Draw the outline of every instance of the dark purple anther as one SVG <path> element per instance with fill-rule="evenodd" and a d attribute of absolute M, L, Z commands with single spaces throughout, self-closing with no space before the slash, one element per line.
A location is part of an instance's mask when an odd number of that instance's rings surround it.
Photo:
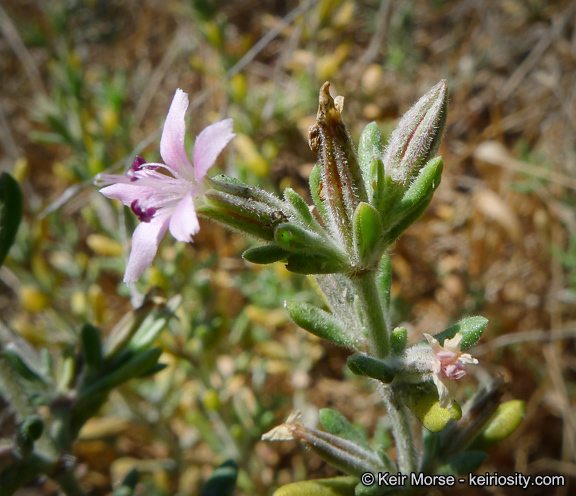
<path fill-rule="evenodd" d="M 142 207 L 138 204 L 138 200 L 134 200 L 131 204 L 131 209 L 141 222 L 146 222 L 146 223 L 150 222 L 156 212 L 156 207 L 151 207 L 146 209 L 142 209 Z"/>
<path fill-rule="evenodd" d="M 126 174 L 130 179 L 132 181 L 136 181 L 138 177 L 135 177 L 135 172 L 141 170 L 142 168 L 142 164 L 143 166 L 146 162 L 142 157 L 138 156 L 137 155 L 131 167 L 127 172 Z"/>

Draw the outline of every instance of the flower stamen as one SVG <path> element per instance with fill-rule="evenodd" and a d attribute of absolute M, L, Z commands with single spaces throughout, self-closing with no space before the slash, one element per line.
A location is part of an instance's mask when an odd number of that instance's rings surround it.
<path fill-rule="evenodd" d="M 142 222 L 149 223 L 152 219 L 157 210 L 155 207 L 143 208 L 140 205 L 138 200 L 134 200 L 131 204 L 130 207 L 133 212 L 138 218 Z"/>

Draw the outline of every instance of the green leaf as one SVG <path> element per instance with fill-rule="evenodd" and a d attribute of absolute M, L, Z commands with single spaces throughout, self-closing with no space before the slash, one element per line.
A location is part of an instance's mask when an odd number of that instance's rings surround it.
<path fill-rule="evenodd" d="M 275 242 L 282 248 L 291 252 L 312 254 L 315 253 L 322 253 L 326 247 L 326 241 L 317 234 L 302 228 L 292 223 L 282 223 L 276 227 L 274 234 Z"/>
<path fill-rule="evenodd" d="M 274 227 L 285 219 L 282 212 L 267 204 L 257 201 L 253 198 L 233 195 L 212 189 L 204 193 L 206 204 L 198 206 L 196 210 L 198 214 L 223 224 L 232 230 L 251 235 L 266 241 L 272 241 Z"/>
<path fill-rule="evenodd" d="M 388 231 L 385 235 L 383 244 L 385 248 L 390 246 L 413 224 L 420 218 L 428 207 L 432 199 L 432 195 L 423 199 L 421 203 L 397 224 Z"/>
<path fill-rule="evenodd" d="M 267 222 L 263 222 L 242 216 L 238 214 L 230 212 L 223 208 L 219 208 L 211 205 L 201 205 L 195 211 L 200 215 L 211 220 L 219 223 L 234 231 L 242 234 L 251 236 L 264 241 L 273 241 L 273 227 L 271 223 Z"/>
<path fill-rule="evenodd" d="M 16 439 L 16 443 L 18 447 L 19 454 L 21 459 L 25 460 L 25 464 L 29 460 L 34 451 L 34 442 L 40 438 L 44 430 L 44 424 L 41 418 L 36 415 L 26 417 L 19 427 Z M 1 490 L 2 486 L 0 486 L 0 494 L 2 494 Z"/>
<path fill-rule="evenodd" d="M 458 333 L 463 335 L 460 345 L 463 351 L 468 349 L 478 342 L 488 324 L 488 319 L 481 316 L 475 316 L 473 317 L 465 318 L 454 325 L 437 334 L 434 336 L 442 346 L 445 339 L 451 339 Z"/>
<path fill-rule="evenodd" d="M 28 417 L 24 419 L 18 430 L 18 435 L 17 435 L 19 442 L 22 442 L 26 444 L 30 444 L 39 439 L 44 431 L 44 425 L 43 420 L 38 416 L 34 415 Z"/>
<path fill-rule="evenodd" d="M 302 481 L 289 484 L 281 487 L 274 492 L 272 496 L 354 496 L 355 492 L 355 488 L 358 483 L 358 478 L 351 476 L 346 476 L 327 479 L 319 479 L 308 481 Z"/>
<path fill-rule="evenodd" d="M 358 159 L 366 185 L 368 193 L 374 189 L 372 184 L 375 179 L 371 174 L 373 162 L 382 157 L 383 149 L 382 136 L 378 124 L 375 122 L 371 122 L 365 126 L 365 127 L 361 134 L 358 149 Z"/>
<path fill-rule="evenodd" d="M 381 201 L 384 193 L 385 177 L 384 165 L 382 160 L 383 154 L 383 146 L 381 134 L 378 124 L 374 122 L 370 122 L 364 129 L 360 137 L 358 152 L 358 158 L 365 184 L 369 203 L 374 206 L 378 206 Z"/>
<path fill-rule="evenodd" d="M 129 312 L 118 322 L 109 334 L 103 346 L 103 354 L 107 366 L 116 366 L 134 353 L 147 348 L 154 342 L 167 323 L 169 319 L 173 317 L 182 299 L 181 295 L 176 295 L 167 302 L 163 299 L 159 298 L 156 291 L 151 291 L 146 294 L 142 305 L 136 309 Z"/>
<path fill-rule="evenodd" d="M 200 496 L 232 496 L 236 486 L 236 482 L 238 475 L 238 467 L 235 461 L 231 460 L 228 460 L 214 470 L 213 474 L 207 482 L 202 491 Z"/>
<path fill-rule="evenodd" d="M 12 176 L 5 172 L 0 175 L 0 266 L 2 265 L 15 238 L 22 216 L 22 197 L 20 188 L 17 182 Z"/>
<path fill-rule="evenodd" d="M 443 162 L 442 157 L 436 157 L 428 162 L 423 168 L 399 201 L 394 203 L 392 210 L 385 213 L 380 210 L 383 216 L 383 221 L 386 229 L 394 233 L 387 236 L 395 239 L 421 216 L 429 204 L 435 191 L 440 184 L 443 167 Z"/>
<path fill-rule="evenodd" d="M 300 219 L 304 225 L 310 225 L 314 223 L 314 219 L 311 213 L 308 205 L 300 195 L 296 191 L 291 188 L 286 188 L 284 191 L 284 197 L 286 200 L 294 208 L 295 212 L 299 215 Z"/>
<path fill-rule="evenodd" d="M 395 372 L 393 368 L 383 361 L 364 355 L 353 355 L 347 358 L 347 363 L 348 367 L 354 374 L 373 378 L 388 384 L 394 380 Z"/>
<path fill-rule="evenodd" d="M 390 339 L 391 352 L 396 355 L 401 355 L 404 351 L 406 346 L 407 340 L 407 332 L 406 328 L 401 327 L 397 327 L 391 332 Z"/>
<path fill-rule="evenodd" d="M 344 263 L 337 259 L 320 255 L 300 254 L 291 254 L 288 258 L 288 262 L 286 266 L 287 270 L 295 273 L 304 274 L 321 274 L 340 273 L 345 272 L 348 268 Z"/>
<path fill-rule="evenodd" d="M 382 241 L 383 229 L 380 216 L 376 209 L 367 203 L 360 203 L 354 213 L 353 222 L 354 242 L 357 255 L 361 265 L 366 266 L 370 266 L 380 258 L 382 254 Z"/>
<path fill-rule="evenodd" d="M 268 264 L 280 261 L 286 259 L 289 252 L 276 245 L 265 245 L 246 250 L 241 256 L 247 261 L 256 264 Z"/>
<path fill-rule="evenodd" d="M 333 315 L 310 304 L 297 302 L 286 302 L 285 306 L 293 322 L 302 328 L 315 335 L 336 344 L 350 349 L 354 349 L 355 345 L 353 337 L 348 330 L 344 328 L 339 320 Z"/>
<path fill-rule="evenodd" d="M 165 327 L 170 319 L 175 317 L 175 313 L 180 305 L 182 299 L 182 295 L 176 295 L 165 303 L 159 304 L 154 304 L 150 313 L 142 322 L 130 341 L 128 347 L 131 351 L 138 352 L 147 348 L 155 342 L 161 332 Z"/>
<path fill-rule="evenodd" d="M 206 179 L 213 188 L 217 190 L 238 196 L 242 196 L 246 198 L 250 198 L 250 186 L 236 178 L 222 174 L 211 177 L 206 177 Z"/>
<path fill-rule="evenodd" d="M 41 384 L 46 384 L 45 379 L 31 366 L 25 361 L 17 351 L 11 348 L 7 348 L 0 352 L 6 359 L 9 363 L 12 369 L 24 379 L 30 382 L 33 382 Z"/>
<path fill-rule="evenodd" d="M 133 378 L 146 373 L 155 367 L 162 352 L 162 348 L 154 348 L 142 351 L 137 353 L 116 369 L 99 379 L 90 382 L 79 391 L 79 398 L 88 397 L 97 393 L 108 391 Z"/>
<path fill-rule="evenodd" d="M 394 199 L 399 193 L 397 186 L 394 182 L 395 187 L 391 189 L 392 182 L 387 182 L 383 161 L 379 158 L 372 161 L 370 172 L 371 183 L 367 186 L 367 190 L 370 203 L 372 205 L 384 216 L 388 211 L 379 207 L 385 203 L 386 195 L 390 193 Z"/>
<path fill-rule="evenodd" d="M 372 450 L 365 438 L 342 414 L 337 411 L 327 408 L 322 408 L 319 413 L 321 425 L 329 432 L 340 437 L 348 440 L 363 447 L 368 450 Z"/>
<path fill-rule="evenodd" d="M 165 363 L 159 362 L 152 367 L 148 370 L 138 376 L 139 378 L 150 377 L 155 374 L 167 368 L 169 364 Z"/>
<path fill-rule="evenodd" d="M 476 438 L 471 445 L 471 449 L 476 449 L 485 450 L 507 438 L 518 428 L 525 414 L 525 403 L 520 400 L 511 400 L 500 405 L 490 419 L 486 423 L 480 433 Z"/>
<path fill-rule="evenodd" d="M 219 192 L 227 193 L 220 198 L 227 198 L 227 201 L 235 201 L 230 197 L 236 197 L 235 204 L 242 205 L 241 199 L 246 199 L 260 204 L 261 207 L 266 206 L 274 210 L 281 209 L 284 203 L 278 197 L 259 188 L 251 187 L 235 178 L 224 175 L 219 175 L 212 178 L 206 177 L 205 180 L 213 189 Z"/>

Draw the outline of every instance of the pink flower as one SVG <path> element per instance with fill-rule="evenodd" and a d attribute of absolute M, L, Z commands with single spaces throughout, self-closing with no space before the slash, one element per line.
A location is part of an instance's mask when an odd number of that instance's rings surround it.
<path fill-rule="evenodd" d="M 140 157 L 136 158 L 130 170 L 124 175 L 101 174 L 97 178 L 98 186 L 104 186 L 100 191 L 106 197 L 119 200 L 131 208 L 141 222 L 134 232 L 131 251 L 124 278 L 125 283 L 135 282 L 147 267 L 152 263 L 162 239 L 168 229 L 176 240 L 184 242 L 192 242 L 192 236 L 198 232 L 200 227 L 193 200 L 202 194 L 202 181 L 222 150 L 234 137 L 232 119 L 226 119 L 215 123 L 207 127 L 197 136 L 193 150 L 192 165 L 185 151 L 185 114 L 189 103 L 187 94 L 177 88 L 164 125 L 160 145 L 160 153 L 165 163 L 147 163 Z M 159 168 L 167 171 L 170 175 L 160 173 Z"/>
<path fill-rule="evenodd" d="M 424 333 L 425 338 L 428 340 L 434 356 L 434 361 L 432 367 L 432 379 L 438 390 L 441 408 L 450 408 L 456 387 L 456 381 L 462 378 L 466 375 L 465 364 L 477 364 L 478 360 L 474 359 L 471 355 L 460 351 L 460 345 L 463 335 L 458 332 L 453 338 L 444 340 L 444 346 L 441 346 L 437 340 L 431 335 Z"/>

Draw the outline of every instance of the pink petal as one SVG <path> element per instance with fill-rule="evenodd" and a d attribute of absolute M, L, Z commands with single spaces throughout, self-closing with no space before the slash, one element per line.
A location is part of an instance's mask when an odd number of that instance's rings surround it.
<path fill-rule="evenodd" d="M 158 192 L 157 189 L 152 187 L 140 186 L 134 183 L 123 184 L 125 183 L 121 183 L 115 184 L 100 189 L 100 193 L 101 193 L 108 198 L 119 200 L 126 206 L 130 206 L 134 200 L 147 198 Z"/>
<path fill-rule="evenodd" d="M 197 136 L 193 151 L 193 159 L 196 181 L 199 184 L 205 176 L 208 170 L 214 163 L 217 157 L 228 143 L 236 136 L 233 132 L 233 119 L 226 119 L 215 123 L 207 127 Z"/>
<path fill-rule="evenodd" d="M 136 282 L 147 267 L 152 264 L 154 258 L 157 252 L 159 245 L 167 230 L 170 219 L 170 211 L 166 213 L 160 211 L 149 223 L 141 222 L 135 230 L 133 235 L 131 252 L 129 258 L 124 277 L 124 282 L 129 283 Z"/>
<path fill-rule="evenodd" d="M 182 242 L 192 242 L 192 236 L 199 231 L 200 227 L 195 209 L 192 195 L 188 194 L 179 202 L 172 215 L 169 226 L 170 232 L 175 239 Z"/>
<path fill-rule="evenodd" d="M 161 138 L 160 147 L 160 153 L 165 163 L 177 173 L 189 180 L 193 179 L 193 169 L 185 150 L 185 115 L 188 105 L 188 95 L 180 89 L 177 89 L 172 101 L 164 126 Z"/>

